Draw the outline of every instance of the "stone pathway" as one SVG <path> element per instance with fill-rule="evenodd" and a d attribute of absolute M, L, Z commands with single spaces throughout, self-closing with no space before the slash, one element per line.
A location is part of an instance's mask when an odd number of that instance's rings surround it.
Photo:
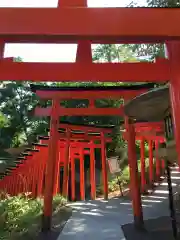
<path fill-rule="evenodd" d="M 131 201 L 116 198 L 106 201 L 100 200 L 81 202 L 76 202 L 69 205 L 74 209 L 72 216 L 68 221 L 63 230 L 57 240 L 97 240 L 95 239 L 104 240 L 108 239 L 113 240 L 125 240 L 125 238 L 121 226 L 122 225 L 133 222 L 132 205 Z M 169 216 L 168 201 L 168 197 L 167 184 L 165 179 L 150 196 L 142 196 L 142 203 L 143 207 L 144 219 L 155 218 L 162 216 Z M 180 187 L 180 173 L 176 168 L 172 168 L 172 176 L 173 188 L 176 192 L 179 185 Z"/>

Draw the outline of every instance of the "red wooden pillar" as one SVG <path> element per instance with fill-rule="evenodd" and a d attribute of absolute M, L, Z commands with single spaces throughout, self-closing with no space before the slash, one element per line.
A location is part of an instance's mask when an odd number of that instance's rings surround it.
<path fill-rule="evenodd" d="M 87 0 L 58 0 L 58 6 L 61 7 L 83 7 L 87 6 Z"/>
<path fill-rule="evenodd" d="M 73 149 L 74 148 L 71 148 L 70 155 L 71 170 L 71 200 L 74 201 L 75 199 L 75 155 Z"/>
<path fill-rule="evenodd" d="M 30 161 L 32 157 L 33 156 L 27 156 L 25 163 L 26 178 L 26 192 L 31 192 L 30 189 L 30 182 L 29 184 L 30 178 L 30 169 L 29 171 L 30 165 Z"/>
<path fill-rule="evenodd" d="M 48 150 L 48 159 L 46 165 L 45 183 L 44 198 L 44 210 L 43 214 L 42 231 L 49 231 L 51 228 L 52 208 L 53 193 L 54 181 L 55 166 L 57 153 L 58 149 L 58 135 L 59 119 L 58 112 L 59 104 L 60 106 L 59 100 L 52 100 L 52 109 L 50 127 L 50 134 Z"/>
<path fill-rule="evenodd" d="M 29 159 L 25 160 L 28 162 L 26 162 L 27 170 L 27 182 L 28 192 L 32 192 L 32 176 L 31 163 L 32 157 L 28 157 L 30 156 L 26 157 Z"/>
<path fill-rule="evenodd" d="M 103 181 L 104 195 L 104 199 L 107 200 L 108 198 L 108 182 L 107 169 L 106 154 L 106 147 L 104 134 L 105 133 L 101 132 L 101 152 L 102 168 L 102 177 Z"/>
<path fill-rule="evenodd" d="M 11 172 L 11 188 L 10 193 L 12 197 L 13 194 L 13 187 L 14 185 L 13 176 Z"/>
<path fill-rule="evenodd" d="M 95 172 L 95 155 L 94 148 L 93 144 L 94 145 L 93 141 L 91 141 L 90 148 L 90 175 L 91 191 L 91 199 L 94 200 L 95 200 L 96 196 L 96 187 Z"/>
<path fill-rule="evenodd" d="M 149 183 L 152 184 L 153 184 L 154 178 L 153 163 L 153 144 L 152 140 L 150 140 L 148 141 L 149 149 Z"/>
<path fill-rule="evenodd" d="M 36 195 L 36 191 L 37 179 L 37 168 L 35 164 L 34 165 L 34 161 L 33 160 L 32 173 L 33 178 L 32 183 L 32 195 L 35 199 Z"/>
<path fill-rule="evenodd" d="M 17 195 L 19 190 L 18 191 L 19 187 L 19 183 L 18 179 L 19 181 L 18 176 L 18 171 L 16 170 L 15 172 L 16 176 L 15 183 L 16 181 L 15 190 L 15 195 Z"/>
<path fill-rule="evenodd" d="M 10 177 L 10 187 L 9 191 L 10 195 L 12 195 L 13 183 L 12 174 Z"/>
<path fill-rule="evenodd" d="M 9 193 L 9 180 L 10 176 L 7 176 L 6 182 L 7 186 L 6 188 L 6 192 Z"/>
<path fill-rule="evenodd" d="M 143 137 L 140 142 L 140 150 L 141 160 L 140 158 L 141 162 L 141 191 L 144 192 L 145 192 L 146 184 L 145 167 L 146 169 L 145 158 L 145 142 Z"/>
<path fill-rule="evenodd" d="M 88 62 L 92 63 L 92 58 L 91 45 L 89 41 L 85 41 L 83 40 L 78 42 L 76 58 L 77 63 L 78 62 L 84 62 L 82 63 Z M 87 0 L 58 0 L 58 6 L 61 7 L 87 7 Z M 67 195 L 68 183 L 68 174 L 69 168 L 67 164 L 65 162 L 64 169 L 63 189 L 63 194 L 66 198 Z M 70 154 L 66 153 L 66 160 L 67 162 L 67 156 Z M 68 161 L 69 161 L 69 157 L 68 156 Z M 69 149 L 68 150 L 69 152 Z"/>
<path fill-rule="evenodd" d="M 5 45 L 4 41 L 1 41 L 0 39 L 0 59 L 4 58 L 4 55 Z"/>
<path fill-rule="evenodd" d="M 14 181 L 15 183 L 14 178 L 14 174 L 12 170 L 11 174 L 12 178 L 12 188 L 11 195 L 14 196 L 14 190 L 15 185 Z"/>
<path fill-rule="evenodd" d="M 58 145 L 57 157 L 56 161 L 55 174 L 55 181 L 53 194 L 56 195 L 58 194 L 60 185 L 60 142 L 59 140 Z"/>
<path fill-rule="evenodd" d="M 12 195 L 15 196 L 16 184 L 16 179 L 15 174 L 13 169 L 13 188 Z"/>
<path fill-rule="evenodd" d="M 68 189 L 69 173 L 69 165 L 70 149 L 70 133 L 71 135 L 70 129 L 67 128 L 66 140 L 65 151 L 64 166 L 63 184 L 63 195 L 66 199 L 68 195 Z"/>
<path fill-rule="evenodd" d="M 35 186 L 36 184 L 35 189 L 35 195 L 37 198 L 38 194 L 38 188 L 40 180 L 40 176 L 39 175 L 41 164 L 41 159 L 36 166 L 36 182 Z M 40 154 L 40 153 L 34 153 L 38 155 L 39 158 Z"/>
<path fill-rule="evenodd" d="M 35 154 L 37 154 L 40 156 L 38 156 L 39 162 L 38 166 L 39 164 L 37 175 L 38 175 L 37 188 L 37 196 L 41 196 L 41 192 L 40 188 L 42 175 L 43 167 L 43 163 L 42 165 L 43 161 L 42 156 L 43 156 L 43 152 L 41 148 L 40 147 L 38 148 L 39 152 Z"/>
<path fill-rule="evenodd" d="M 81 146 L 79 153 L 80 167 L 80 194 L 81 200 L 85 200 L 85 178 L 84 173 L 85 175 L 84 166 L 84 150 Z"/>
<path fill-rule="evenodd" d="M 38 188 L 40 183 L 40 172 L 42 168 L 41 162 L 42 164 L 41 154 L 43 153 L 39 152 L 34 152 L 34 154 L 39 160 L 36 166 L 36 197 L 39 196 Z"/>
<path fill-rule="evenodd" d="M 39 180 L 37 190 L 37 194 L 38 196 L 42 196 L 43 190 L 43 182 L 45 167 L 45 163 L 43 162 L 41 162 L 39 172 Z"/>
<path fill-rule="evenodd" d="M 131 192 L 133 207 L 134 219 L 134 223 L 137 228 L 142 228 L 144 224 L 143 223 L 143 217 L 141 200 L 140 187 L 140 185 L 138 173 L 138 169 L 136 155 L 135 135 L 135 129 L 134 127 L 133 122 L 130 118 L 129 121 L 126 117 L 126 127 L 127 131 L 128 147 L 128 155 L 130 174 L 130 184 Z"/>
<path fill-rule="evenodd" d="M 12 177 L 13 176 L 9 175 L 9 179 L 8 184 L 9 185 L 8 188 L 8 192 L 11 196 L 12 186 Z"/>
<path fill-rule="evenodd" d="M 168 58 L 169 56 L 171 74 L 170 83 L 170 96 L 171 100 L 172 114 L 174 125 L 174 131 L 176 143 L 176 148 L 178 156 L 178 163 L 180 167 L 180 113 L 179 109 L 180 105 L 180 68 L 179 70 L 180 62 L 180 41 L 171 41 L 166 44 L 168 52 Z"/>
<path fill-rule="evenodd" d="M 156 158 L 156 179 L 159 180 L 161 175 L 161 162 L 159 158 L 158 158 L 159 144 L 158 140 L 155 140 L 155 144 Z"/>
<path fill-rule="evenodd" d="M 19 175 L 19 171 L 17 171 L 17 184 L 16 182 L 17 186 L 16 190 L 16 194 L 17 196 L 20 192 L 21 179 L 20 179 Z"/>
<path fill-rule="evenodd" d="M 76 58 L 76 62 L 89 63 L 93 62 L 92 61 L 92 58 L 91 45 L 89 41 L 79 40 L 81 41 L 78 41 L 77 51 Z M 61 7 L 87 7 L 87 0 L 58 0 L 58 6 Z"/>
<path fill-rule="evenodd" d="M 18 164 L 16 169 L 15 170 L 16 178 L 16 182 L 15 195 L 18 195 L 20 191 L 20 183 L 19 174 L 19 170 L 20 164 Z"/>

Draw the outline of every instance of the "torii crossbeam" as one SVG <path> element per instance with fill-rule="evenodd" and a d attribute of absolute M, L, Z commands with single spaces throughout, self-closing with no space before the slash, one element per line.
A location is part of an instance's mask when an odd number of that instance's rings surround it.
<path fill-rule="evenodd" d="M 180 39 L 180 29 L 177 23 L 180 22 L 180 9 L 168 8 L 97 8 L 75 7 L 61 7 L 57 8 L 0 8 L 0 38 L 5 40 L 7 42 L 49 42 L 53 43 L 64 42 L 77 42 L 80 40 L 89 40 L 98 43 L 106 42 L 113 43 L 121 42 L 126 43 L 163 42 L 167 40 L 175 40 Z"/>

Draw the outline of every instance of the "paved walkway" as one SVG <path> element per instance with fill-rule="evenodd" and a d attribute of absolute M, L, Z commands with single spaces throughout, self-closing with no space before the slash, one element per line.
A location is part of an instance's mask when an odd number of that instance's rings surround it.
<path fill-rule="evenodd" d="M 58 240 L 97 240 L 95 239 L 104 240 L 108 239 L 113 240 L 125 240 L 123 232 L 120 226 L 129 223 L 133 222 L 132 206 L 131 201 L 116 198 L 107 201 L 101 200 L 90 201 L 82 202 L 78 202 L 70 204 L 74 210 L 72 216 L 68 221 L 60 235 Z M 156 218 L 162 216 L 169 216 L 168 205 L 168 194 L 166 180 L 164 180 L 157 188 L 152 195 L 146 196 L 142 196 L 143 211 L 145 220 L 151 218 Z M 176 168 L 172 168 L 172 179 L 174 191 L 176 191 L 178 186 L 180 185 L 180 174 Z"/>

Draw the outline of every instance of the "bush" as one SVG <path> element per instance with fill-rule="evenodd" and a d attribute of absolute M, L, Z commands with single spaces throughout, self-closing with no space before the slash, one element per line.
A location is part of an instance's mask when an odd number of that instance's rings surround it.
<path fill-rule="evenodd" d="M 17 238 L 18 239 L 22 236 L 29 235 L 27 234 L 33 232 L 33 234 L 39 233 L 38 232 L 42 213 L 43 205 L 43 200 L 39 198 L 40 199 L 35 199 L 29 198 L 29 196 L 25 194 L 23 194 L 16 196 L 12 196 L 6 195 L 6 197 L 1 197 L 5 194 L 1 192 L 0 197 L 1 195 L 0 210 L 0 239 L 7 240 L 13 239 L 13 240 Z M 53 202 L 54 211 L 60 204 L 60 206 L 65 205 L 66 202 L 64 198 L 59 195 L 55 196 Z"/>
<path fill-rule="evenodd" d="M 9 239 L 13 236 L 15 238 L 17 234 L 23 234 L 27 232 L 30 225 L 31 227 L 35 221 L 36 223 L 36 219 L 41 215 L 42 211 L 42 201 L 39 199 L 33 200 L 35 199 L 31 199 L 24 195 L 19 195 L 14 197 L 8 196 L 5 200 L 1 200 L 0 207 L 0 229 L 4 229 L 3 233 L 1 233 L 1 239 Z"/>

